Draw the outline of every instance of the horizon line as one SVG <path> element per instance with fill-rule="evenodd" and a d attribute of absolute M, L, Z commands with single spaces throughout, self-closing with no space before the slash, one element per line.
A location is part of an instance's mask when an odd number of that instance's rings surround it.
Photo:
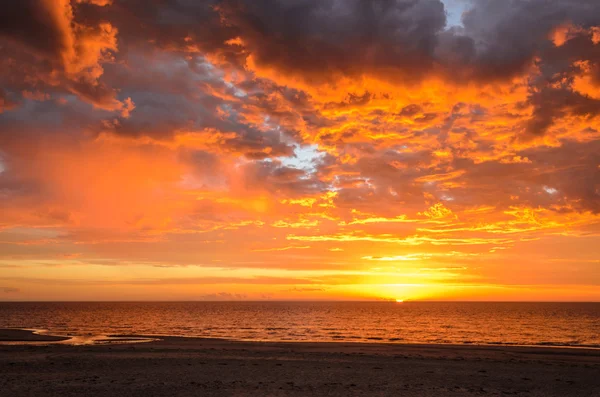
<path fill-rule="evenodd" d="M 267 299 L 263 300 L 0 300 L 0 304 L 3 303 L 264 303 L 268 302 L 275 303 L 393 303 L 397 304 L 416 303 L 600 303 L 600 301 L 591 301 L 569 300 L 560 301 L 546 300 L 406 300 L 402 302 L 398 302 L 394 300 L 298 300 L 291 299 L 287 300 L 282 299 L 274 300 Z"/>

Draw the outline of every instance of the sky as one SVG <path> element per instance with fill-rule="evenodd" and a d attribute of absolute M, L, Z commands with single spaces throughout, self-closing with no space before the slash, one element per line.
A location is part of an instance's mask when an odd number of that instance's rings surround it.
<path fill-rule="evenodd" d="M 2 5 L 0 16 L 0 300 L 437 300 L 600 301 L 600 3 L 596 0 L 372 0 L 206 0 L 23 0 Z"/>

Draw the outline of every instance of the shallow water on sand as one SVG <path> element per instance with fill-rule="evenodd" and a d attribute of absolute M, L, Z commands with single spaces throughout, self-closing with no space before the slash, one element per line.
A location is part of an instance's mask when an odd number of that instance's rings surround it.
<path fill-rule="evenodd" d="M 600 303 L 536 303 L 406 302 L 401 304 L 385 302 L 95 302 L 20 303 L 0 303 L 0 328 L 12 327 L 44 329 L 52 334 L 82 336 L 120 334 L 192 336 L 249 340 L 292 341 L 311 341 L 482 344 L 504 344 L 560 346 L 600 347 Z"/>

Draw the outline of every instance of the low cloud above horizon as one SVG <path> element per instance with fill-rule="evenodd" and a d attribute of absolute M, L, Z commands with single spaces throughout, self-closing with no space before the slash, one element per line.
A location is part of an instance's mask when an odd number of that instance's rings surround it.
<path fill-rule="evenodd" d="M 23 0 L 3 5 L 0 20 L 0 276 L 0 300 L 248 300 L 269 299 L 600 300 L 600 36 L 600 2 L 593 0 L 372 0 L 269 0 Z"/>

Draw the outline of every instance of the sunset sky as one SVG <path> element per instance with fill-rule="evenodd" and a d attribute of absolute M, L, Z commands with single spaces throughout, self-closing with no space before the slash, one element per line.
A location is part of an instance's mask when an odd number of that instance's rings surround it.
<path fill-rule="evenodd" d="M 3 3 L 0 15 L 0 300 L 354 300 L 359 299 L 600 301 L 600 2 L 596 0 L 230 0 L 21 0 Z"/>

